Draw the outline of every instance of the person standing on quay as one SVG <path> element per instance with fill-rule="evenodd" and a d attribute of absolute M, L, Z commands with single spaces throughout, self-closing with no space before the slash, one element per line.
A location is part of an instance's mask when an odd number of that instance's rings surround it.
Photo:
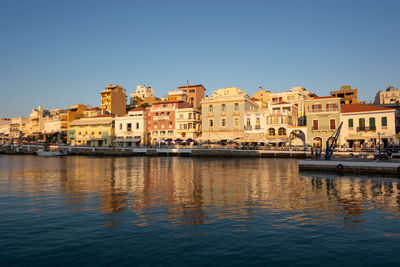
<path fill-rule="evenodd" d="M 310 153 L 311 151 L 311 158 L 314 159 L 314 146 L 311 146 Z"/>

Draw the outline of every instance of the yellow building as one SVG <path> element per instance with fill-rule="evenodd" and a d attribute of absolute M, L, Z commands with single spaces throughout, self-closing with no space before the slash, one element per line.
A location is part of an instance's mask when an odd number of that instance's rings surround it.
<path fill-rule="evenodd" d="M 82 118 L 84 113 L 87 109 L 87 106 L 82 104 L 74 104 L 76 105 L 71 105 L 69 110 L 68 110 L 66 114 L 67 128 L 69 128 L 69 126 L 70 122 L 74 121 L 74 120 Z M 69 140 L 69 131 L 67 131 L 67 140 Z"/>
<path fill-rule="evenodd" d="M 103 115 L 101 116 L 77 119 L 71 122 L 68 133 L 69 137 L 69 143 L 74 146 L 93 146 L 98 147 L 111 145 L 113 141 L 115 128 L 115 120 L 114 115 Z"/>
<path fill-rule="evenodd" d="M 124 88 L 118 85 L 116 85 L 108 84 L 108 85 L 105 89 L 101 91 L 101 109 L 111 114 L 113 114 L 119 116 L 124 116 L 126 113 L 126 93 Z"/>
<path fill-rule="evenodd" d="M 236 87 L 232 87 L 230 88 L 224 88 L 214 91 L 211 96 L 203 99 L 201 103 L 202 107 L 202 139 L 207 140 L 234 140 L 244 138 L 244 127 L 243 118 L 245 113 L 251 110 L 257 110 L 258 106 L 254 103 L 246 92 Z"/>
<path fill-rule="evenodd" d="M 169 92 L 167 96 L 167 101 L 185 101 L 185 103 L 188 99 L 187 96 L 187 92 L 182 91 L 178 90 L 178 91 L 173 90 Z"/>
<path fill-rule="evenodd" d="M 306 108 L 305 101 L 310 98 L 312 94 L 309 91 L 302 87 L 293 87 L 288 91 L 277 93 L 275 93 L 261 89 L 253 95 L 255 98 L 274 104 L 284 101 L 293 104 L 297 104 L 298 108 L 298 121 L 299 125 L 306 125 Z"/>

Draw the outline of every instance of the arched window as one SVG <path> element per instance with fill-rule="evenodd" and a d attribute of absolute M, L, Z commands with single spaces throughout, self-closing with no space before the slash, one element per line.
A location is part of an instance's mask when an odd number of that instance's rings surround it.
<path fill-rule="evenodd" d="M 275 129 L 273 128 L 269 128 L 268 132 L 270 136 L 275 136 Z"/>
<path fill-rule="evenodd" d="M 278 135 L 281 136 L 285 136 L 286 134 L 286 129 L 282 127 L 283 128 L 279 128 L 278 131 Z"/>

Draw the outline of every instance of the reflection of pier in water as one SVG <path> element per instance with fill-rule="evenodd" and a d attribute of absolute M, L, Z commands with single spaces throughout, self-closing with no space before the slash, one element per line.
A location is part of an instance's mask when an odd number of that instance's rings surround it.
<path fill-rule="evenodd" d="M 336 220 L 344 218 L 344 222 L 359 223 L 362 214 L 376 205 L 381 205 L 397 216 L 400 205 L 399 183 L 395 179 L 357 178 L 346 177 L 330 178 L 326 175 L 299 176 L 297 169 L 297 161 L 289 159 L 202 159 L 167 157 L 102 158 L 74 157 L 43 159 L 35 157 L 24 157 L 19 167 L 12 164 L 19 161 L 9 157 L 10 171 L 9 184 L 10 190 L 23 191 L 29 194 L 62 194 L 65 200 L 76 210 L 89 208 L 88 202 L 96 202 L 100 210 L 112 224 L 119 223 L 119 212 L 134 212 L 137 218 L 135 224 L 149 224 L 156 220 L 155 216 L 164 216 L 171 224 L 194 225 L 217 220 L 238 219 L 249 220 L 255 214 L 271 213 L 284 214 L 288 220 L 297 220 L 302 223 L 316 221 L 316 211 L 319 219 L 332 220 L 324 214 L 336 214 Z M 23 186 L 23 190 L 16 189 Z"/>

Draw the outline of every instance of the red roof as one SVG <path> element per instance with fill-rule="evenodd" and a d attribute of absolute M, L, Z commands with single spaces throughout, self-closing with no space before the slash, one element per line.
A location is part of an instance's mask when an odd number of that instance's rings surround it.
<path fill-rule="evenodd" d="M 88 109 L 88 111 L 97 110 L 101 111 L 101 108 L 97 107 L 92 108 Z"/>
<path fill-rule="evenodd" d="M 328 96 L 324 96 L 320 97 L 315 97 L 312 99 L 325 99 L 332 98 L 336 98 L 338 97 Z"/>
<path fill-rule="evenodd" d="M 197 87 L 202 86 L 203 88 L 205 87 L 201 84 L 197 84 L 193 85 L 188 85 L 180 86 L 177 88 L 182 88 Z"/>
<path fill-rule="evenodd" d="M 254 101 L 259 101 L 259 99 L 254 97 L 252 97 L 251 100 Z"/>
<path fill-rule="evenodd" d="M 144 111 L 147 109 L 143 107 L 138 107 L 134 109 L 129 111 L 129 112 L 134 111 Z"/>
<path fill-rule="evenodd" d="M 341 109 L 341 113 L 354 113 L 358 112 L 375 111 L 394 111 L 394 109 L 390 108 L 365 104 L 344 104 Z"/>
<path fill-rule="evenodd" d="M 103 114 L 105 115 L 100 115 L 89 117 L 87 118 L 91 118 L 106 117 L 115 117 L 115 115 L 113 114 Z"/>
<path fill-rule="evenodd" d="M 166 104 L 173 103 L 177 103 L 186 102 L 182 100 L 177 100 L 179 101 L 162 101 L 154 103 L 153 104 L 153 105 Z"/>

